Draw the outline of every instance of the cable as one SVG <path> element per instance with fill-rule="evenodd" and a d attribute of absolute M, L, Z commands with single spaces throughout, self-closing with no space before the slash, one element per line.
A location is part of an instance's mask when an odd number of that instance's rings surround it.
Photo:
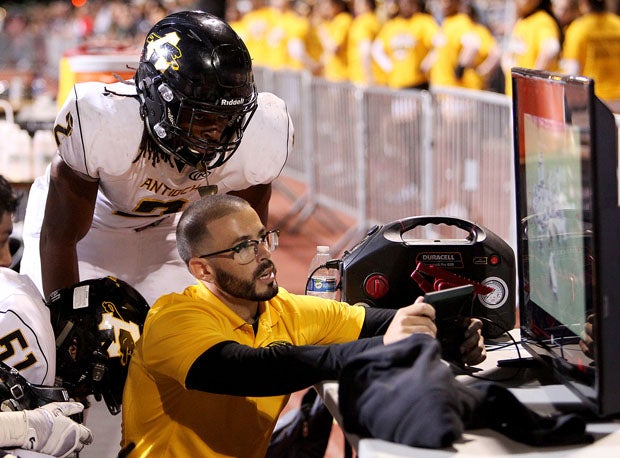
<path fill-rule="evenodd" d="M 502 345 L 497 345 L 490 349 L 488 345 L 485 342 L 485 348 L 487 352 L 495 351 L 507 348 L 513 345 L 517 353 L 516 363 L 514 367 L 517 370 L 509 376 L 502 378 L 493 378 L 476 375 L 472 373 L 465 374 L 473 378 L 486 381 L 499 382 L 508 381 L 513 379 L 525 368 L 526 364 L 524 364 L 525 360 L 522 356 L 519 346 L 519 342 L 510 334 L 510 330 L 505 328 L 492 320 L 485 317 L 476 316 L 475 318 L 479 319 L 484 323 L 490 324 L 498 327 L 504 334 L 510 338 L 511 342 L 500 344 Z"/>
<path fill-rule="evenodd" d="M 333 269 L 340 270 L 340 266 L 342 263 L 342 259 L 332 259 L 320 265 L 319 265 L 312 270 L 307 277 L 305 289 L 305 294 L 309 293 L 308 292 L 308 286 L 311 279 L 318 270 L 322 268 Z M 342 279 L 338 278 L 338 282 L 336 285 L 336 290 L 341 289 L 341 280 Z"/>

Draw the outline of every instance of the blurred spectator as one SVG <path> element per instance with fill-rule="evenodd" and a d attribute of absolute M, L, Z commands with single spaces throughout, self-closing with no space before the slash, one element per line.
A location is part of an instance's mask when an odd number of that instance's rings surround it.
<path fill-rule="evenodd" d="M 62 57 L 67 51 L 83 46 L 113 46 L 124 47 L 139 46 L 143 36 L 150 26 L 171 12 L 180 9 L 196 9 L 198 2 L 194 0 L 145 0 L 137 1 L 115 0 L 90 0 L 79 7 L 72 6 L 71 2 L 63 0 L 53 0 L 48 2 L 19 2 L 3 3 L 0 12 L 4 11 L 4 18 L 0 22 L 0 35 L 3 45 L 0 49 L 0 70 L 27 74 L 30 80 L 41 82 L 51 96 L 55 97 L 57 92 L 59 65 Z M 24 86 L 24 97 L 29 95 L 29 88 Z"/>
<path fill-rule="evenodd" d="M 353 11 L 354 17 L 349 30 L 348 43 L 348 58 L 349 78 L 352 83 L 363 85 L 371 85 L 383 81 L 381 68 L 373 61 L 371 51 L 371 46 L 380 28 L 380 23 L 375 12 L 376 8 L 375 0 L 353 0 Z"/>
<path fill-rule="evenodd" d="M 317 34 L 321 44 L 322 49 L 321 60 L 323 67 L 322 76 L 331 81 L 347 81 L 349 77 L 348 72 L 347 47 L 349 30 L 353 19 L 347 4 L 344 0 L 319 0 L 318 6 L 319 10 L 320 21 L 317 27 Z"/>
<path fill-rule="evenodd" d="M 487 89 L 488 77 L 499 62 L 500 52 L 495 40 L 488 28 L 477 21 L 477 16 L 469 0 L 439 0 L 440 9 L 443 19 L 440 32 L 435 36 L 433 55 L 434 60 L 431 70 L 430 82 L 431 86 L 447 86 L 481 90 Z"/>
<path fill-rule="evenodd" d="M 551 0 L 515 0 L 516 6 L 517 20 L 510 35 L 507 49 L 502 58 L 502 64 L 505 74 L 505 91 L 507 95 L 512 95 L 511 67 L 518 67 L 554 71 L 558 70 L 559 55 L 561 47 L 561 29 L 551 9 Z"/>
<path fill-rule="evenodd" d="M 0 47 L 0 67 L 4 69 L 8 69 L 16 71 L 30 71 L 33 69 L 34 37 L 29 27 L 29 20 L 25 13 L 20 11 L 8 12 L 4 22 L 2 30 L 0 32 L 0 39 L 2 43 Z"/>
<path fill-rule="evenodd" d="M 271 11 L 265 45 L 267 64 L 271 69 L 289 69 L 298 70 L 307 69 L 314 73 L 319 65 L 307 54 L 306 43 L 310 28 L 310 23 L 308 19 L 297 14 L 292 7 L 291 0 L 270 0 L 269 3 Z"/>
<path fill-rule="evenodd" d="M 265 0 L 251 0 L 250 4 L 250 10 L 245 12 L 241 20 L 237 25 L 239 28 L 235 29 L 246 45 L 253 61 L 253 65 L 264 66 L 268 64 L 268 58 L 265 44 L 270 22 L 271 12 L 270 8 L 265 5 Z"/>
<path fill-rule="evenodd" d="M 134 42 L 139 43 L 142 37 L 146 35 L 152 26 L 171 12 L 168 8 L 165 7 L 163 1 L 147 0 L 140 4 L 135 13 L 138 16 L 134 18 L 134 24 L 132 28 L 132 31 L 135 37 Z"/>
<path fill-rule="evenodd" d="M 237 0 L 228 0 L 226 3 L 226 9 L 225 13 L 224 18 L 229 25 L 235 29 L 235 26 L 241 26 L 241 22 L 243 15 L 239 9 Z"/>
<path fill-rule="evenodd" d="M 566 30 L 569 24 L 574 20 L 581 15 L 579 7 L 579 0 L 552 0 L 552 10 L 559 23 L 563 30 Z"/>
<path fill-rule="evenodd" d="M 595 90 L 598 96 L 614 105 L 620 105 L 620 17 L 608 10 L 604 0 L 580 0 L 580 6 L 583 16 L 573 21 L 566 31 L 561 63 L 562 70 L 566 73 L 574 75 L 583 75 L 595 79 Z"/>
<path fill-rule="evenodd" d="M 308 18 L 310 26 L 309 32 L 306 41 L 306 49 L 311 59 L 318 64 L 313 74 L 317 76 L 320 76 L 322 72 L 322 65 L 321 61 L 322 51 L 322 46 L 318 34 L 318 27 L 322 20 L 319 9 L 319 1 L 296 0 L 294 8 L 301 16 Z"/>
<path fill-rule="evenodd" d="M 405 88 L 428 89 L 429 78 L 430 62 L 426 59 L 432 47 L 432 40 L 439 30 L 439 26 L 433 17 L 427 12 L 425 0 L 398 0 L 398 13 L 394 18 L 387 20 L 379 32 L 372 46 L 372 56 L 386 74 L 386 81 L 388 86 L 394 88 Z"/>

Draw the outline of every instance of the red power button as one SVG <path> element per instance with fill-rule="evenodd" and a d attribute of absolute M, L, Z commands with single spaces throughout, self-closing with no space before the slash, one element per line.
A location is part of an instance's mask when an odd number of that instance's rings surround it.
<path fill-rule="evenodd" d="M 379 299 L 383 297 L 388 293 L 389 289 L 389 283 L 386 277 L 381 274 L 371 274 L 365 279 L 364 284 L 364 289 L 367 295 L 374 299 Z"/>

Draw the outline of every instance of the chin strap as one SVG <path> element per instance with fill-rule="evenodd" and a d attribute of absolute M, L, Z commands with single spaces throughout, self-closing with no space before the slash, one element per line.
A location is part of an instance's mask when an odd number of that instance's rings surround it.
<path fill-rule="evenodd" d="M 0 388 L 3 399 L 0 408 L 3 411 L 34 409 L 50 402 L 59 401 L 69 401 L 69 396 L 67 390 L 61 387 L 40 385 L 31 384 L 15 369 L 0 361 Z"/>
<path fill-rule="evenodd" d="M 197 164 L 196 168 L 200 171 L 205 173 L 205 177 L 206 185 L 198 188 L 198 191 L 201 197 L 218 194 L 218 186 L 209 184 L 208 177 L 209 173 L 206 168 L 206 164 L 202 161 Z"/>

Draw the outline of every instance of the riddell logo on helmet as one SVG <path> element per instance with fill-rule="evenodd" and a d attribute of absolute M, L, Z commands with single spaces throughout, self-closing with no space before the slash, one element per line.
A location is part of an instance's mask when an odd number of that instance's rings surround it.
<path fill-rule="evenodd" d="M 220 105 L 224 106 L 228 106 L 241 105 L 244 103 L 244 99 L 242 98 L 238 98 L 236 99 L 231 99 L 229 100 L 225 99 L 221 99 L 220 101 Z"/>

